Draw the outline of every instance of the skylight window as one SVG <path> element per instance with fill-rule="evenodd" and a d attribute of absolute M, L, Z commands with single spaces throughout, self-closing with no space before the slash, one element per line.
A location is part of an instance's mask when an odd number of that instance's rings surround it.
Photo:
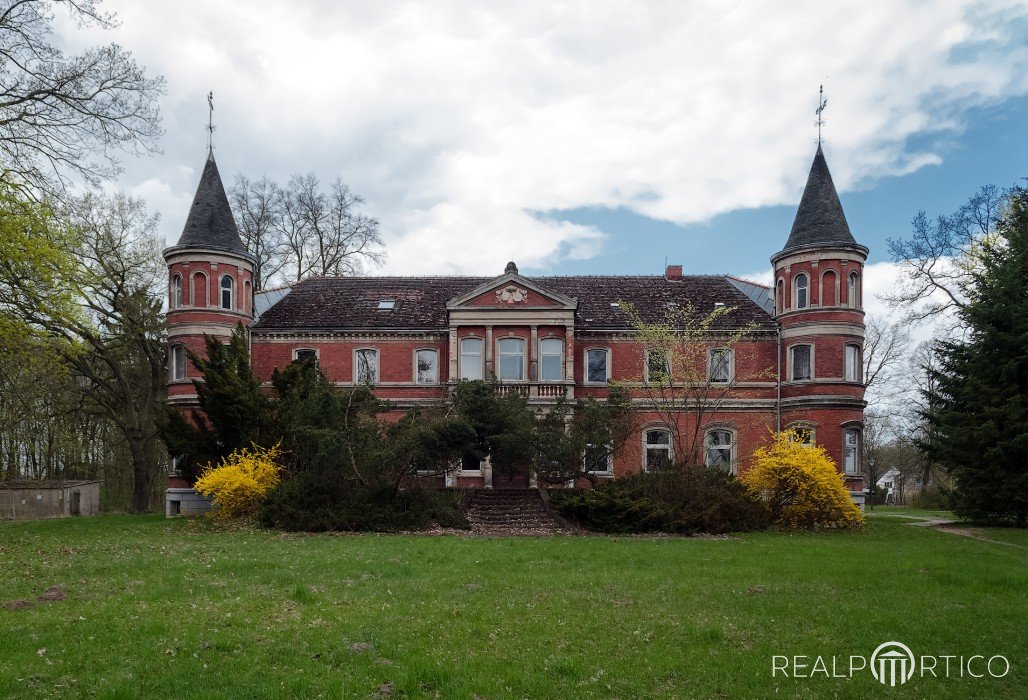
<path fill-rule="evenodd" d="M 396 303 L 394 299 L 383 299 L 378 302 L 378 310 L 392 310 Z"/>

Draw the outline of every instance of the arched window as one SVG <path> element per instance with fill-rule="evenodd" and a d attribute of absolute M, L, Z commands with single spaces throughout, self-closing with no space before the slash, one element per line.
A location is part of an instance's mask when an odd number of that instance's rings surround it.
<path fill-rule="evenodd" d="M 776 306 L 778 314 L 784 312 L 784 293 L 785 283 L 783 279 L 779 279 L 776 288 Z"/>
<path fill-rule="evenodd" d="M 564 346 L 562 340 L 555 338 L 547 338 L 540 341 L 540 354 L 539 377 L 541 381 L 559 381 L 564 379 Z"/>
<path fill-rule="evenodd" d="M 672 463 L 672 445 L 670 431 L 663 429 L 652 429 L 644 432 L 644 471 L 651 471 L 667 467 Z"/>
<path fill-rule="evenodd" d="M 460 339 L 460 378 L 471 380 L 482 380 L 484 376 L 483 361 L 483 340 L 480 338 L 469 338 Z"/>
<path fill-rule="evenodd" d="M 857 382 L 861 381 L 862 367 L 860 346 L 852 344 L 847 344 L 844 348 L 844 380 L 850 382 Z"/>
<path fill-rule="evenodd" d="M 417 384 L 426 385 L 433 385 L 439 383 L 439 373 L 438 352 L 433 349 L 420 349 L 415 351 L 415 380 Z"/>
<path fill-rule="evenodd" d="M 191 301 L 191 305 L 195 307 L 204 308 L 208 306 L 208 292 L 209 294 L 208 278 L 206 274 L 202 272 L 195 272 L 192 277 Z"/>
<path fill-rule="evenodd" d="M 844 430 L 844 466 L 846 474 L 857 474 L 860 470 L 860 430 L 855 428 L 851 428 Z"/>
<path fill-rule="evenodd" d="M 220 284 L 220 306 L 224 309 L 233 309 L 233 304 L 234 282 L 232 277 L 226 274 L 221 277 Z"/>
<path fill-rule="evenodd" d="M 807 308 L 809 301 L 808 295 L 809 279 L 805 273 L 800 273 L 795 277 L 794 286 L 795 308 L 800 309 Z"/>
<path fill-rule="evenodd" d="M 848 298 L 847 303 L 849 307 L 855 309 L 860 308 L 860 296 L 858 275 L 856 272 L 852 272 L 848 277 L 848 285 L 847 290 Z"/>
<path fill-rule="evenodd" d="M 707 467 L 716 468 L 731 472 L 734 461 L 734 441 L 732 431 L 720 428 L 709 430 L 705 436 L 705 463 Z"/>
<path fill-rule="evenodd" d="M 363 348 L 355 351 L 355 377 L 356 383 L 363 384 L 376 384 L 378 381 L 379 371 L 378 350 L 370 348 Z"/>
<path fill-rule="evenodd" d="M 176 274 L 172 277 L 169 301 L 169 307 L 172 309 L 176 309 L 181 308 L 183 296 L 183 287 L 181 275 Z"/>
<path fill-rule="evenodd" d="M 525 341 L 520 338 L 503 338 L 498 341 L 499 370 L 498 377 L 501 381 L 523 381 L 525 377 Z"/>
<path fill-rule="evenodd" d="M 172 380 L 181 380 L 185 378 L 185 349 L 183 345 L 172 345 L 170 349 L 170 374 Z"/>
<path fill-rule="evenodd" d="M 252 307 L 252 288 L 250 280 L 245 280 L 243 289 L 242 310 L 245 313 L 249 313 Z"/>
<path fill-rule="evenodd" d="M 820 307 L 836 306 L 838 302 L 838 289 L 837 291 L 838 277 L 834 271 L 830 270 L 824 272 L 821 278 L 821 289 L 819 299 Z"/>

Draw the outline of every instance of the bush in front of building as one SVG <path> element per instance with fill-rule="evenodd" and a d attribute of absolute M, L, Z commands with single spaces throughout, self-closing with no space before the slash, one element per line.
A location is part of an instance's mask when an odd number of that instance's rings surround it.
<path fill-rule="evenodd" d="M 279 444 L 269 448 L 254 447 L 237 449 L 215 466 L 208 467 L 196 482 L 195 487 L 198 492 L 213 499 L 214 507 L 211 513 L 214 517 L 222 519 L 252 516 L 266 496 L 279 485 L 281 468 L 279 464 L 280 451 Z"/>
<path fill-rule="evenodd" d="M 705 467 L 675 466 L 661 471 L 635 474 L 612 481 L 590 490 L 559 490 L 551 493 L 551 501 L 558 512 L 589 530 L 608 533 L 635 533 L 658 532 L 687 535 L 700 534 L 718 534 L 764 529 L 769 521 L 766 505 L 734 477 L 725 471 Z"/>
<path fill-rule="evenodd" d="M 775 434 L 771 443 L 754 451 L 752 465 L 742 478 L 753 494 L 764 501 L 775 525 L 790 528 L 808 529 L 822 527 L 844 527 L 862 524 L 863 517 L 858 507 L 853 501 L 835 463 L 822 446 L 802 444 L 799 434 L 790 431 Z"/>

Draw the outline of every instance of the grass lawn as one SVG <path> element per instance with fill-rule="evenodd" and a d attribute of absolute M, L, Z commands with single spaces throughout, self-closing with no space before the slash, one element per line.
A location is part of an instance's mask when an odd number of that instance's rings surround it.
<path fill-rule="evenodd" d="M 435 696 L 447 698 L 715 697 L 1026 697 L 1027 691 L 1028 551 L 874 519 L 863 531 L 745 535 L 726 539 L 500 538 L 373 536 L 285 536 L 270 532 L 220 529 L 205 523 L 149 517 L 108 516 L 22 524 L 0 523 L 0 697 L 302 697 Z M 772 655 L 838 656 L 841 664 L 890 640 L 902 641 L 918 655 L 1005 655 L 1012 666 L 1006 678 L 918 678 L 897 689 L 884 688 L 865 671 L 851 678 L 771 678 Z M 65 586 L 66 598 L 10 611 L 3 602 L 35 598 L 56 583 Z"/>

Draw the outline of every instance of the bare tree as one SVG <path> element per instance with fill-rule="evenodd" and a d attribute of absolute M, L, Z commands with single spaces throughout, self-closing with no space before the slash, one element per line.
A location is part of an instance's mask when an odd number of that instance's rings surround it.
<path fill-rule="evenodd" d="M 904 391 L 905 387 L 897 379 L 903 368 L 903 362 L 910 344 L 910 333 L 908 324 L 901 322 L 891 322 L 887 319 L 877 316 L 868 316 L 866 320 L 865 342 L 863 352 L 863 374 L 868 402 L 873 405 L 896 396 Z"/>
<path fill-rule="evenodd" d="M 929 219 L 923 210 L 912 220 L 913 234 L 909 239 L 890 239 L 888 245 L 891 256 L 900 266 L 902 277 L 895 292 L 882 298 L 894 306 L 907 309 L 908 320 L 920 321 L 965 308 L 971 276 L 980 264 L 980 245 L 991 233 L 1000 216 L 1010 191 L 989 185 L 983 187 L 953 214 Z"/>
<path fill-rule="evenodd" d="M 736 326 L 731 322 L 736 307 L 718 307 L 706 315 L 689 303 L 668 308 L 663 321 L 647 322 L 631 304 L 620 302 L 620 308 L 630 320 L 646 350 L 644 373 L 639 380 L 638 398 L 642 409 L 656 414 L 672 436 L 675 464 L 699 465 L 705 461 L 705 435 L 711 426 L 711 416 L 717 413 L 732 394 L 740 379 L 733 370 L 735 347 L 741 341 L 750 337 L 754 329 L 752 325 Z M 744 381 L 761 381 L 773 377 L 773 369 L 769 367 L 746 377 Z"/>
<path fill-rule="evenodd" d="M 23 187 L 36 196 L 62 196 L 72 179 L 79 178 L 93 184 L 116 175 L 119 167 L 114 151 L 153 152 L 161 132 L 157 99 L 164 89 L 163 77 L 148 77 L 127 51 L 115 44 L 89 49 L 75 56 L 67 56 L 53 39 L 55 10 L 62 7 L 80 25 L 109 29 L 117 25 L 113 14 L 101 12 L 99 0 L 0 0 L 0 153 L 3 157 L 2 179 Z"/>
<path fill-rule="evenodd" d="M 279 221 L 282 193 L 278 186 L 266 177 L 252 181 L 241 174 L 236 176 L 234 184 L 228 193 L 236 219 L 239 223 L 245 247 L 256 258 L 255 273 L 255 290 L 262 290 L 276 281 L 285 264 L 284 254 L 285 250 L 284 228 Z"/>
<path fill-rule="evenodd" d="M 368 265 L 380 265 L 385 258 L 377 220 L 360 213 L 357 209 L 364 201 L 337 178 L 327 193 L 322 190 L 320 180 L 312 173 L 292 176 L 283 195 L 284 221 L 289 250 L 292 254 L 297 279 L 315 275 L 358 275 L 363 273 Z"/>

